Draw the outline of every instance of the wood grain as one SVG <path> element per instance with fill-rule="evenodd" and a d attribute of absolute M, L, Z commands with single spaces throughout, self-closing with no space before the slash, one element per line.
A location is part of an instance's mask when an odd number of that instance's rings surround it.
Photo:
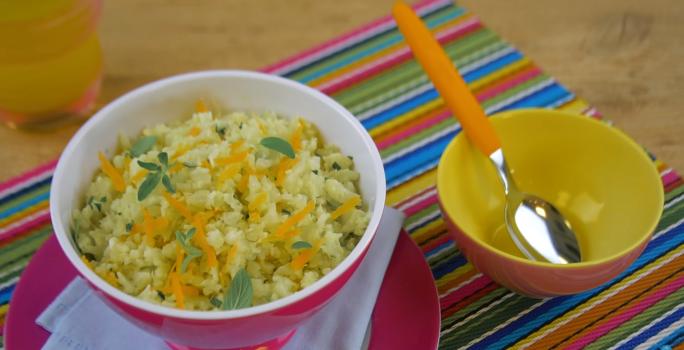
<path fill-rule="evenodd" d="M 595 0 L 561 1 L 527 0 L 508 1 L 492 0 L 464 0 L 459 3 L 474 12 L 488 25 L 519 48 L 567 86 L 594 105 L 617 125 L 676 169 L 684 170 L 684 137 L 684 95 L 684 3 L 680 0 L 635 1 L 631 0 Z M 257 69 L 329 39 L 389 13 L 393 0 L 352 0 L 342 1 L 293 0 L 285 1 L 263 0 L 242 1 L 234 0 L 117 0 L 106 1 L 100 30 L 105 59 L 106 72 L 98 105 L 102 105 L 131 89 L 147 82 L 181 72 L 220 68 Z M 6 180 L 58 156 L 77 126 L 71 125 L 48 132 L 22 132 L 0 126 L 0 181 Z"/>

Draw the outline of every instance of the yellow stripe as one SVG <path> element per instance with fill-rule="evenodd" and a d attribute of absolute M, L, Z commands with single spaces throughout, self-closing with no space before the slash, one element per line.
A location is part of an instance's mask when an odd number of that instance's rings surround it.
<path fill-rule="evenodd" d="M 411 120 L 442 106 L 444 102 L 439 98 L 424 104 L 419 107 L 412 110 L 402 115 L 380 125 L 370 130 L 369 133 L 372 137 L 376 137 L 381 135 L 392 130 L 397 127 L 406 123 Z"/>
<path fill-rule="evenodd" d="M 437 172 L 435 168 L 414 178 L 409 181 L 398 186 L 389 191 L 386 198 L 386 205 L 393 206 L 420 192 L 421 192 L 430 187 L 435 185 Z"/>
<path fill-rule="evenodd" d="M 17 221 L 23 218 L 33 214 L 43 209 L 47 208 L 49 204 L 49 200 L 44 200 L 35 205 L 11 215 L 4 219 L 0 220 L 0 228 L 10 224 L 12 222 Z"/>
<path fill-rule="evenodd" d="M 512 349 L 519 349 L 524 346 L 538 341 L 542 334 L 548 330 L 571 318 L 574 318 L 586 312 L 594 306 L 594 302 L 605 297 L 607 295 L 625 287 L 625 285 L 634 280 L 642 277 L 651 272 L 654 266 L 656 266 L 674 255 L 684 251 L 684 245 L 682 245 L 653 262 L 614 285 L 588 300 L 572 309 L 561 317 L 556 319 L 535 332 L 529 335 L 525 339 L 513 345 Z M 609 298 L 608 301 L 613 300 Z"/>
<path fill-rule="evenodd" d="M 9 304 L 5 304 L 5 305 L 0 306 L 0 317 L 5 317 L 3 316 L 7 313 L 9 306 Z"/>
<path fill-rule="evenodd" d="M 467 273 L 472 270 L 473 270 L 473 266 L 469 263 L 461 266 L 448 273 L 437 280 L 435 282 L 438 289 L 442 287 L 450 282 L 455 279 Z"/>
<path fill-rule="evenodd" d="M 444 222 L 442 218 L 439 218 L 414 231 L 410 236 L 417 242 L 424 242 L 427 238 L 427 234 L 434 229 L 444 225 Z"/>
<path fill-rule="evenodd" d="M 580 114 L 588 108 L 589 106 L 586 102 L 580 99 L 575 99 L 557 108 L 562 111 L 576 114 Z"/>
<path fill-rule="evenodd" d="M 475 92 L 487 86 L 492 84 L 496 81 L 509 76 L 513 73 L 517 71 L 521 70 L 526 66 L 533 64 L 528 58 L 522 58 L 522 59 L 506 66 L 505 67 L 483 77 L 469 84 L 468 85 L 471 91 Z"/>

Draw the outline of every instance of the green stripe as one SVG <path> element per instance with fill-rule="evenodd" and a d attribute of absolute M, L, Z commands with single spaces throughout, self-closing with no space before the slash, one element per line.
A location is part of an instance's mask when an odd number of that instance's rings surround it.
<path fill-rule="evenodd" d="M 26 264 L 27 264 L 28 260 L 26 260 L 24 266 L 15 270 L 11 271 L 11 272 L 6 274 L 0 278 L 0 285 L 5 283 L 11 280 L 11 279 L 18 278 L 18 276 L 20 276 L 23 271 Z"/>
<path fill-rule="evenodd" d="M 355 84 L 344 90 L 333 94 L 334 98 L 339 102 L 349 108 L 352 113 L 357 114 L 372 107 L 365 103 L 369 98 L 387 100 L 387 92 L 393 90 L 400 86 L 407 91 L 405 85 L 416 86 L 426 83 L 427 79 L 418 63 L 414 60 L 410 60 L 383 72 L 359 84 Z M 496 34 L 486 29 L 481 29 L 468 34 L 460 40 L 449 43 L 445 48 L 452 60 L 458 57 L 457 64 L 461 66 L 478 60 L 506 46 Z M 364 103 L 362 107 L 356 105 Z"/>
<path fill-rule="evenodd" d="M 677 187 L 666 193 L 664 197 L 665 201 L 668 202 L 675 197 L 676 197 L 684 193 L 684 185 L 681 185 Z"/>
<path fill-rule="evenodd" d="M 437 211 L 439 211 L 439 207 L 437 203 L 435 203 L 417 212 L 406 219 L 404 223 L 404 227 L 407 227 L 416 222 L 429 215 L 433 214 Z"/>
<path fill-rule="evenodd" d="M 402 37 L 398 30 L 394 28 L 371 39 L 360 45 L 342 53 L 329 56 L 302 70 L 288 76 L 290 79 L 299 80 L 319 70 L 326 69 L 343 61 L 348 60 L 353 56 L 357 55 L 361 52 L 378 46 L 389 40 L 396 40 Z M 429 27 L 434 27 L 434 22 L 439 22 L 446 17 L 452 16 L 457 12 L 461 10 L 456 7 L 446 7 L 424 17 L 424 20 Z"/>
<path fill-rule="evenodd" d="M 52 228 L 50 225 L 46 225 L 39 230 L 39 231 L 10 244 L 0 249 L 0 265 L 6 264 L 26 254 L 36 251 L 44 241 L 52 232 Z"/>
<path fill-rule="evenodd" d="M 28 262 L 32 257 L 35 252 L 30 252 L 0 267 L 0 284 L 4 280 L 6 275 L 9 271 L 22 270 Z"/>
<path fill-rule="evenodd" d="M 506 288 L 500 287 L 488 293 L 476 301 L 457 311 L 452 315 L 442 320 L 441 326 L 442 332 L 450 328 L 456 323 L 461 321 L 478 310 L 486 307 L 495 301 L 512 292 Z"/>
<path fill-rule="evenodd" d="M 665 210 L 656 228 L 656 231 L 660 231 L 669 226 L 670 226 L 680 220 L 684 217 L 684 200 Z"/>
<path fill-rule="evenodd" d="M 440 347 L 451 349 L 457 348 L 463 346 L 499 325 L 530 308 L 534 305 L 543 302 L 542 300 L 528 298 L 518 295 L 513 295 L 505 304 L 500 307 L 494 307 L 479 317 L 472 320 L 440 339 Z"/>
<path fill-rule="evenodd" d="M 600 349 L 604 349 L 614 345 L 631 334 L 637 331 L 641 328 L 651 323 L 669 310 L 684 302 L 684 288 L 681 288 L 637 315 L 617 328 L 601 337 L 586 347 L 585 350 Z"/>
<path fill-rule="evenodd" d="M 40 195 L 43 195 L 49 192 L 50 188 L 49 182 L 45 184 L 30 191 L 26 193 L 4 203 L 0 205 L 0 213 L 10 208 L 18 206 L 21 203 L 36 197 Z"/>
<path fill-rule="evenodd" d="M 461 255 L 460 251 L 456 247 L 454 244 L 451 244 L 445 248 L 441 251 L 428 257 L 427 260 L 430 266 L 438 266 L 441 262 Z"/>

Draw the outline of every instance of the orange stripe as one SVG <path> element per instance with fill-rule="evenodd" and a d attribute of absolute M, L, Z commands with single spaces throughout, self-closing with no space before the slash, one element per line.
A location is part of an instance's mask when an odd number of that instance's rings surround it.
<path fill-rule="evenodd" d="M 528 344 L 531 348 L 549 348 L 566 338 L 579 331 L 588 324 L 594 322 L 608 314 L 615 314 L 615 307 L 623 308 L 620 304 L 636 296 L 644 290 L 660 281 L 665 276 L 672 273 L 684 264 L 684 254 L 671 262 L 645 276 L 638 281 L 622 290 L 601 303 L 594 306 L 589 310 L 550 333 L 543 337 L 537 338 L 535 342 Z M 576 336 L 573 336 L 563 343 L 582 335 L 588 330 L 584 330 Z M 636 300 L 629 303 L 634 303 L 643 298 L 643 295 Z M 588 328 L 593 330 L 593 326 Z M 613 318 L 609 317 L 606 320 Z"/>
<path fill-rule="evenodd" d="M 426 120 L 434 117 L 447 111 L 447 107 L 441 107 L 424 114 L 422 114 L 418 117 L 402 125 L 392 129 L 388 132 L 377 135 L 373 138 L 376 143 L 379 143 L 395 135 L 412 129 Z"/>

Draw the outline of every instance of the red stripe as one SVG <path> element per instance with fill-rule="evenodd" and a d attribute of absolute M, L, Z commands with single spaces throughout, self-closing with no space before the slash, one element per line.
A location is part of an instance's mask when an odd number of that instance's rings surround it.
<path fill-rule="evenodd" d="M 436 194 L 435 195 L 429 196 L 424 199 L 421 201 L 404 210 L 404 213 L 408 216 L 414 215 L 416 213 L 428 207 L 437 203 L 438 203 L 438 198 Z"/>
<path fill-rule="evenodd" d="M 431 186 L 427 188 L 398 203 L 397 202 L 394 206 L 395 208 L 399 208 L 405 205 L 406 204 L 430 191 L 433 191 L 435 188 L 435 186 Z"/>
<path fill-rule="evenodd" d="M 413 57 L 411 51 L 406 47 L 397 52 L 400 53 L 392 58 L 379 64 L 368 65 L 368 67 L 359 70 L 339 80 L 335 79 L 316 88 L 327 94 L 331 95 L 343 89 L 380 73 L 394 66 L 407 61 Z M 477 18 L 471 18 L 458 25 L 453 32 L 448 33 L 440 38 L 438 33 L 438 41 L 443 45 L 466 35 L 482 27 L 482 25 Z"/>
<path fill-rule="evenodd" d="M 25 173 L 7 181 L 3 183 L 0 183 L 0 193 L 1 193 L 24 182 L 29 179 L 36 176 L 49 171 L 53 171 L 58 159 L 56 159 L 49 162 L 31 170 Z"/>
<path fill-rule="evenodd" d="M 440 307 L 443 309 L 448 307 L 462 300 L 466 297 L 472 294 L 476 291 L 482 288 L 488 284 L 492 282 L 490 278 L 482 275 L 466 285 L 462 286 L 455 290 L 451 293 L 445 296 L 440 299 Z"/>
<path fill-rule="evenodd" d="M 451 111 L 439 109 L 435 115 L 430 117 L 411 127 L 400 131 L 395 134 L 387 135 L 380 141 L 375 143 L 381 151 L 409 137 L 433 126 L 451 117 Z"/>
<path fill-rule="evenodd" d="M 267 67 L 261 70 L 268 73 L 273 73 L 290 65 L 297 65 L 299 61 L 305 61 L 320 53 L 329 49 L 346 41 L 354 42 L 364 40 L 365 32 L 374 32 L 377 28 L 391 24 L 391 28 L 397 26 L 392 24 L 393 18 L 389 15 L 378 19 L 353 31 L 307 50 Z M 422 13 L 428 6 L 437 6 L 442 3 L 449 3 L 452 1 L 434 0 L 424 0 L 412 6 L 417 12 Z M 363 38 L 356 40 L 354 39 L 359 36 Z"/>
<path fill-rule="evenodd" d="M 446 319 L 454 314 L 460 310 L 465 308 L 476 301 L 482 298 L 491 292 L 501 287 L 494 283 L 491 283 L 482 289 L 467 297 L 461 301 L 453 305 L 447 309 L 442 309 L 442 320 Z"/>
<path fill-rule="evenodd" d="M 443 235 L 438 238 L 434 239 L 423 245 L 422 244 L 421 248 L 425 254 L 426 253 L 447 242 L 451 240 L 451 237 L 448 235 Z"/>
<path fill-rule="evenodd" d="M 50 222 L 50 214 L 48 210 L 47 212 L 43 214 L 38 216 L 32 220 L 25 223 L 0 234 L 0 242 L 14 237 L 21 234 L 26 231 L 36 227 L 46 222 Z"/>
<path fill-rule="evenodd" d="M 477 93 L 476 96 L 479 101 L 483 102 L 498 95 L 507 90 L 512 88 L 541 74 L 541 70 L 537 66 L 532 66 L 531 68 L 523 70 L 512 75 L 503 80 L 496 82 L 496 85 L 491 85 Z"/>

